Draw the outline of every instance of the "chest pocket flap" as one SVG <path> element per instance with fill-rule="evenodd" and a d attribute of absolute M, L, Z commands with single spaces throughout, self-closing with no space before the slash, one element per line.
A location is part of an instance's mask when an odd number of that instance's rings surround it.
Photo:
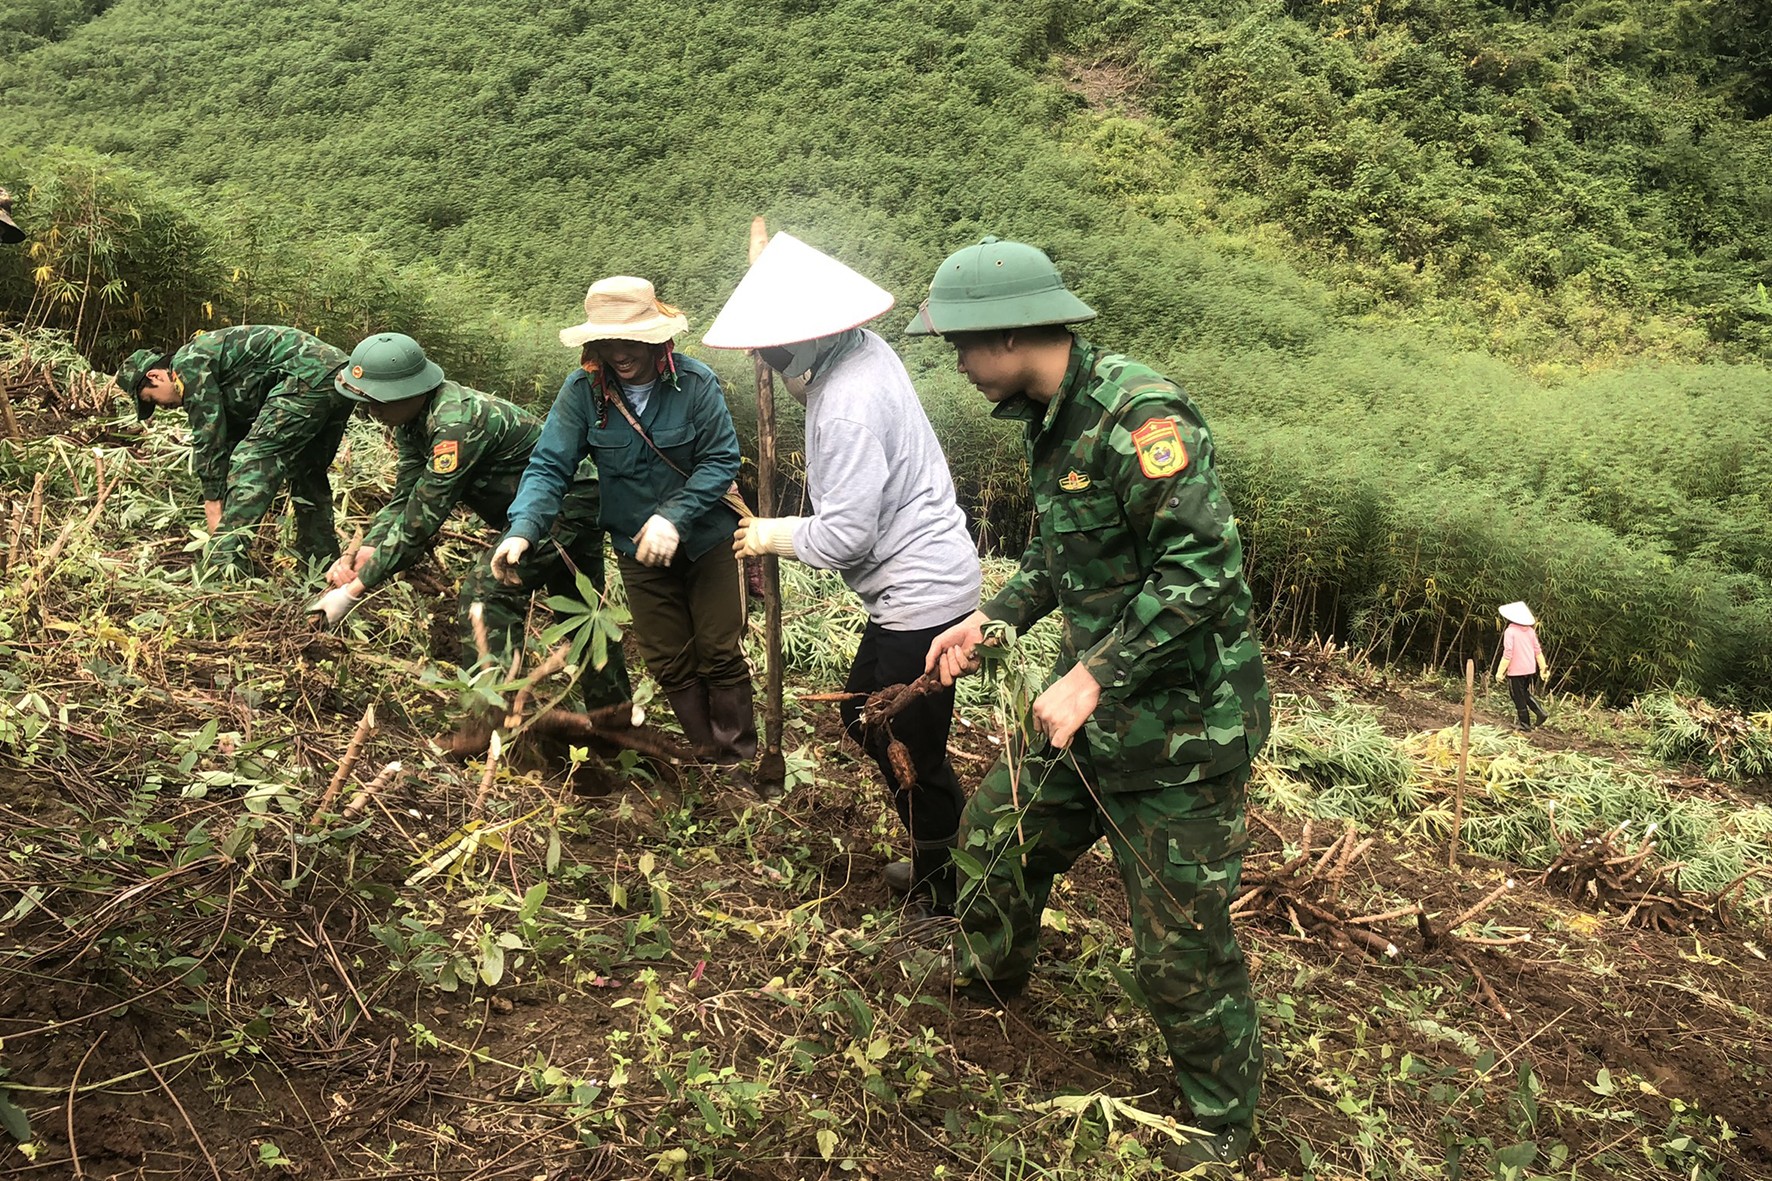
<path fill-rule="evenodd" d="M 590 427 L 586 437 L 596 466 L 600 474 L 606 477 L 621 474 L 630 474 L 635 470 L 637 449 L 642 445 L 632 430 L 624 423 L 619 426 Z"/>
<path fill-rule="evenodd" d="M 1051 501 L 1048 511 L 1052 529 L 1058 533 L 1096 532 L 1113 529 L 1121 524 L 1122 518 L 1117 502 L 1110 496 L 1069 494 L 1056 497 Z"/>
<path fill-rule="evenodd" d="M 1070 592 L 1093 591 L 1142 580 L 1132 540 L 1117 502 L 1111 495 L 1071 495 L 1060 496 L 1051 503 L 1047 516 L 1053 569 L 1059 574 L 1061 585 Z"/>
<path fill-rule="evenodd" d="M 693 465 L 695 430 L 692 424 L 684 423 L 675 425 L 659 427 L 650 432 L 655 444 L 679 469 L 687 473 Z"/>

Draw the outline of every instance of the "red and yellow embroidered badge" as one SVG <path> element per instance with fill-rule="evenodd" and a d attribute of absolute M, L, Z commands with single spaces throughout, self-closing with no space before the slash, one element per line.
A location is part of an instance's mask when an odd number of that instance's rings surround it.
<path fill-rule="evenodd" d="M 449 474 L 457 469 L 459 457 L 459 445 L 457 440 L 445 440 L 434 445 L 431 470 L 439 474 Z"/>
<path fill-rule="evenodd" d="M 1065 492 L 1075 492 L 1084 490 L 1091 486 L 1091 478 L 1086 474 L 1071 468 L 1059 481 L 1059 487 Z"/>
<path fill-rule="evenodd" d="M 1152 419 L 1132 433 L 1131 437 L 1143 475 L 1155 479 L 1168 477 L 1185 469 L 1189 460 L 1175 420 L 1171 418 Z"/>

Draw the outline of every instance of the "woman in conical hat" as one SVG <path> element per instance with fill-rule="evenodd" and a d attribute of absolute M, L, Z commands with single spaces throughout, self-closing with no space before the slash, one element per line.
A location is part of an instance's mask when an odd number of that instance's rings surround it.
<path fill-rule="evenodd" d="M 616 275 L 591 284 L 584 301 L 585 321 L 560 331 L 562 344 L 580 351 L 580 363 L 562 384 L 510 510 L 510 527 L 494 558 L 495 572 L 511 569 L 547 532 L 573 474 L 586 455 L 594 458 L 601 485 L 601 523 L 610 535 L 629 600 L 637 646 L 698 754 L 744 778 L 738 767 L 757 753 L 751 674 L 743 649 L 744 608 L 738 565 L 728 540 L 740 517 L 727 500 L 741 463 L 737 435 L 718 380 L 705 364 L 676 353 L 673 342 L 687 327 L 686 317 L 658 299 L 651 281 Z"/>
<path fill-rule="evenodd" d="M 839 261 L 785 233 L 777 233 L 757 258 L 703 339 L 712 347 L 755 350 L 806 408 L 804 455 L 811 516 L 745 520 L 733 544 L 744 555 L 773 554 L 839 573 L 861 599 L 869 617 L 844 687 L 854 696 L 840 708 L 847 731 L 876 761 L 912 841 L 912 860 L 887 866 L 886 884 L 940 912 L 950 912 L 957 886 L 950 857 L 966 798 L 946 751 L 955 696 L 952 687 L 919 698 L 887 727 L 861 727 L 863 697 L 885 687 L 918 679 L 932 638 L 972 612 L 980 601 L 981 569 L 944 455 L 905 368 L 890 345 L 864 326 L 893 307 L 892 295 Z M 888 749 L 895 736 L 909 757 L 915 781 L 903 782 Z"/>
<path fill-rule="evenodd" d="M 1522 600 L 1500 606 L 1498 613 L 1508 624 L 1504 636 L 1501 660 L 1496 672 L 1496 681 L 1507 680 L 1520 727 L 1531 729 L 1533 714 L 1541 726 L 1546 719 L 1546 712 L 1531 693 L 1532 684 L 1539 676 L 1547 676 L 1549 671 L 1535 630 L 1536 618 Z"/>

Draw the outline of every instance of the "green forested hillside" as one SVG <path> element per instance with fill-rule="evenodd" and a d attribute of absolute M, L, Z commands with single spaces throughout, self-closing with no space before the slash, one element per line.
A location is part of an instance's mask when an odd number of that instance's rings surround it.
<path fill-rule="evenodd" d="M 1683 0 L 1675 3 L 1437 0 L 1158 6 L 1135 0 L 1102 0 L 1095 20 L 1077 30 L 1079 47 L 1130 71 L 1155 125 L 1203 170 L 1238 220 L 1272 220 L 1313 251 L 1319 269 L 1347 287 L 1346 307 L 1394 300 L 1458 320 L 1504 351 L 1582 360 L 1633 348 L 1672 353 L 1717 344 L 1764 349 L 1772 315 L 1755 287 L 1769 275 L 1771 217 L 1772 13 L 1748 0 Z M 1161 195 L 1136 202 L 1162 212 Z"/>
<path fill-rule="evenodd" d="M 620 261 L 687 291 L 718 291 L 736 271 L 726 227 L 756 212 L 845 243 L 855 260 L 902 290 L 921 283 L 929 255 L 981 227 L 1049 240 L 1080 261 L 1104 292 L 1150 275 L 1135 259 L 1092 242 L 1129 206 L 1168 223 L 1284 228 L 1293 262 L 1333 278 L 1339 309 L 1450 300 L 1447 319 L 1486 326 L 1510 354 L 1571 359 L 1570 349 L 1696 351 L 1709 342 L 1759 347 L 1772 319 L 1755 286 L 1769 275 L 1771 66 L 1772 20 L 1744 0 L 1499 5 L 1487 0 L 1299 4 L 1151 5 L 1135 0 L 1032 4 L 785 3 L 630 6 L 585 2 L 525 12 L 490 3 L 97 3 L 45 0 L 12 18 L 2 128 L 14 138 L 82 142 L 217 198 L 230 182 L 316 235 L 365 232 L 396 256 L 470 267 L 524 307 L 569 305 L 586 272 Z M 1084 84 L 1069 91 L 1048 84 L 1068 66 Z M 1105 65 L 1122 70 L 1117 86 L 1089 87 Z M 1155 316 L 1126 315 L 1141 346 Z"/>
<path fill-rule="evenodd" d="M 434 3 L 38 2 L 0 18 L 0 140 L 23 220 L 57 228 L 0 262 L 0 305 L 10 318 L 75 329 L 102 364 L 139 336 L 178 336 L 205 323 L 252 318 L 300 321 L 341 342 L 383 325 L 414 330 L 460 374 L 519 393 L 551 389 L 565 357 L 550 338 L 595 276 L 642 272 L 703 326 L 742 271 L 747 220 L 757 212 L 875 276 L 909 306 L 943 254 L 987 231 L 1042 243 L 1103 315 L 1091 336 L 1164 364 L 1196 393 L 1218 431 L 1273 630 L 1324 630 L 1437 661 L 1487 653 L 1493 602 L 1522 595 L 1540 605 L 1575 686 L 1621 692 L 1682 677 L 1713 691 L 1772 696 L 1772 543 L 1766 519 L 1772 305 L 1764 294 L 1772 221 L 1771 20 L 1743 0 L 1559 3 L 990 3 L 571 4 L 522 11 L 480 0 Z M 989 428 L 942 347 L 898 340 L 943 431 L 959 480 L 1000 534 L 1014 532 L 1013 440 Z"/>

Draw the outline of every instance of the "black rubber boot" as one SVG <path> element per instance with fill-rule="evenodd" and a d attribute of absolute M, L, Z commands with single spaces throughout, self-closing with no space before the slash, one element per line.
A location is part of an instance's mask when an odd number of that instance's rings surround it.
<path fill-rule="evenodd" d="M 714 759 L 716 751 L 716 740 L 711 718 L 708 691 L 704 682 L 697 681 L 686 687 L 673 691 L 666 691 L 666 695 L 688 742 L 698 760 L 707 761 Z"/>
<path fill-rule="evenodd" d="M 997 980 L 989 980 L 981 978 L 956 978 L 954 991 L 957 996 L 979 1003 L 999 1007 L 1021 995 L 1028 983 L 1029 976 L 1021 975 Z"/>
<path fill-rule="evenodd" d="M 951 915 L 957 895 L 956 870 L 951 858 L 951 852 L 958 835 L 957 831 L 940 840 L 914 840 L 912 862 L 914 892 L 923 896 L 929 901 L 929 908 L 935 915 Z"/>
<path fill-rule="evenodd" d="M 724 765 L 748 763 L 755 759 L 758 743 L 752 684 L 749 680 L 733 685 L 707 687 L 707 696 L 714 743 L 713 760 Z"/>
<path fill-rule="evenodd" d="M 889 892 L 901 896 L 910 894 L 914 886 L 914 870 L 910 860 L 901 860 L 888 863 L 882 871 L 882 878 Z"/>

